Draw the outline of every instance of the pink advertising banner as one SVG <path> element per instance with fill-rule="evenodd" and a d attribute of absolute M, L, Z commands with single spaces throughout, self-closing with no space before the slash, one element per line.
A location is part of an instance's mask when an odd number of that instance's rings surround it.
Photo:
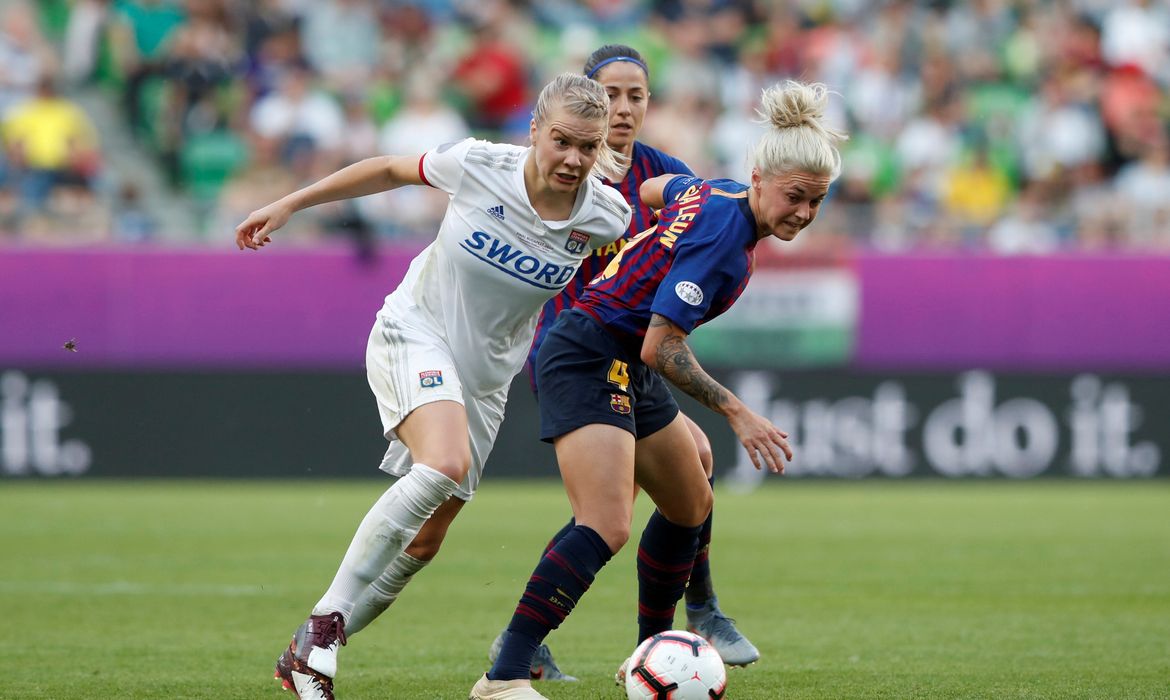
<path fill-rule="evenodd" d="M 373 261 L 361 262 L 347 249 L 282 250 L 276 247 L 257 252 L 152 249 L 92 250 L 0 249 L 0 368 L 325 369 L 361 368 L 366 338 L 382 300 L 398 283 L 418 248 L 383 249 Z M 858 279 L 859 312 L 851 356 L 852 366 L 868 369 L 952 369 L 979 368 L 1026 371 L 1095 370 L 1170 371 L 1170 258 L 1067 256 L 1036 258 L 859 254 L 850 264 Z"/>
<path fill-rule="evenodd" d="M 853 365 L 866 368 L 937 369 L 979 368 L 1048 371 L 1089 369 L 1170 370 L 1170 257 L 1093 256 L 1089 255 L 1009 258 L 984 256 L 864 255 L 855 260 L 860 280 L 861 312 Z"/>
<path fill-rule="evenodd" d="M 260 251 L 93 250 L 85 251 L 0 250 L 0 367 L 235 368 L 362 368 L 366 340 L 384 296 L 395 288 L 419 248 L 382 250 L 374 260 L 361 261 L 347 248 L 286 252 L 276 246 Z M 75 352 L 64 348 L 72 340 Z"/>

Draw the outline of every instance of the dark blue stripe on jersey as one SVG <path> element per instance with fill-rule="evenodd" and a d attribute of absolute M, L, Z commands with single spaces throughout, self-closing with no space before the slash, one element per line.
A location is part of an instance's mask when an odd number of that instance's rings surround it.
<path fill-rule="evenodd" d="M 631 221 L 631 231 L 627 236 L 632 236 L 648 227 L 652 214 L 652 210 L 640 201 L 640 192 L 636 192 L 637 205 L 634 209 Z M 630 173 L 625 184 L 630 189 L 640 189 L 640 184 L 654 176 L 648 175 L 646 159 L 642 158 L 631 165 Z M 635 201 L 631 196 L 626 195 L 627 201 Z"/>

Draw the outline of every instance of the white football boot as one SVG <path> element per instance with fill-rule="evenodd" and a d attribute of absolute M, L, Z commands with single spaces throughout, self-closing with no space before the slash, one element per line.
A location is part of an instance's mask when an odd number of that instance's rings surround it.
<path fill-rule="evenodd" d="M 486 673 L 476 683 L 471 690 L 467 700 L 550 700 L 532 688 L 531 681 L 523 679 L 513 680 L 488 680 Z"/>

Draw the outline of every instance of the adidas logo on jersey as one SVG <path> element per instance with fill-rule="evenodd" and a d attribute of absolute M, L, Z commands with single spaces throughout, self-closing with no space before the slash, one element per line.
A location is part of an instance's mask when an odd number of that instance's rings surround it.
<path fill-rule="evenodd" d="M 497 219 L 501 221 L 505 221 L 504 210 L 503 205 L 498 205 L 486 209 L 487 213 L 488 213 Z"/>

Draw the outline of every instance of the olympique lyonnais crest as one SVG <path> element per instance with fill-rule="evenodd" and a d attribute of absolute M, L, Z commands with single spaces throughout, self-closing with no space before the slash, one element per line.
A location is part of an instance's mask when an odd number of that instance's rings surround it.
<path fill-rule="evenodd" d="M 429 388 L 442 385 L 443 383 L 442 373 L 438 370 L 427 370 L 419 373 L 420 383 L 423 388 Z"/>
<path fill-rule="evenodd" d="M 587 247 L 590 237 L 589 235 L 574 230 L 570 232 L 565 245 L 566 250 L 574 254 L 580 254 L 584 253 Z"/>
<path fill-rule="evenodd" d="M 623 415 L 627 415 L 631 413 L 631 406 L 630 397 L 626 395 L 617 393 L 611 393 L 611 399 L 610 404 L 612 409 L 616 412 Z"/>

